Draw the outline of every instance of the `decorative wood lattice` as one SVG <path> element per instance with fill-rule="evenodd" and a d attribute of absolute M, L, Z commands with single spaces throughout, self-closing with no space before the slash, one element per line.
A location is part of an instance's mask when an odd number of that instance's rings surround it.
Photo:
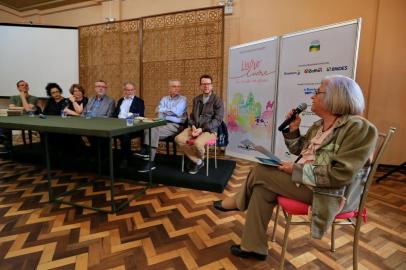
<path fill-rule="evenodd" d="M 181 79 L 182 87 L 182 94 L 188 98 L 190 110 L 193 97 L 200 94 L 199 83 L 199 78 L 203 73 L 213 76 L 214 88 L 222 96 L 223 49 L 224 23 L 223 8 L 216 7 L 204 9 L 168 14 L 125 21 L 79 27 L 79 44 L 80 48 L 79 57 L 80 72 L 79 76 L 80 82 L 85 88 L 88 96 L 94 96 L 94 81 L 101 79 L 108 83 L 108 95 L 116 99 L 122 97 L 122 86 L 124 82 L 130 81 L 136 84 L 137 95 L 141 96 L 145 102 L 147 115 L 152 116 L 161 97 L 168 94 L 168 79 Z M 142 69 L 140 62 L 142 58 Z"/>
<path fill-rule="evenodd" d="M 222 78 L 224 19 L 222 8 L 211 8 L 202 10 L 183 12 L 145 18 L 143 18 L 143 49 L 142 58 L 143 72 L 142 76 L 143 88 L 143 97 L 145 102 L 148 115 L 152 115 L 161 97 L 167 95 L 168 87 L 168 80 L 173 79 L 179 79 L 182 83 L 182 94 L 188 98 L 190 110 L 193 97 L 201 93 L 199 86 L 199 77 L 203 74 L 208 74 L 213 77 L 214 89 L 219 89 L 219 95 L 222 95 Z"/>
<path fill-rule="evenodd" d="M 94 96 L 94 81 L 101 79 L 107 82 L 108 88 L 108 95 L 116 99 L 121 98 L 123 83 L 128 82 L 132 82 L 136 84 L 137 96 L 140 92 L 139 86 L 140 84 L 140 50 L 139 41 L 140 19 L 126 21 L 79 27 L 79 42 L 80 46 L 79 55 L 79 61 L 80 71 L 79 78 L 80 82 L 85 88 L 88 96 Z"/>

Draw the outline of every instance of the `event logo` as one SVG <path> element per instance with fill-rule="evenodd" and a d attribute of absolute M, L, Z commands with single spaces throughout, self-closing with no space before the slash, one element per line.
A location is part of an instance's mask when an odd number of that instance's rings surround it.
<path fill-rule="evenodd" d="M 306 96 L 309 95 L 314 95 L 315 91 L 316 93 L 317 88 L 306 88 L 308 87 L 304 88 L 304 93 Z"/>
<path fill-rule="evenodd" d="M 310 68 L 306 68 L 304 71 L 305 74 L 312 73 L 322 72 L 323 71 L 322 67 L 318 67 L 320 68 L 312 68 L 314 69 Z"/>
<path fill-rule="evenodd" d="M 293 72 L 285 72 L 282 74 L 287 75 L 300 75 L 300 70 Z"/>
<path fill-rule="evenodd" d="M 320 51 L 320 41 L 316 40 L 313 40 L 310 44 L 309 48 L 309 52 L 315 52 Z"/>
<path fill-rule="evenodd" d="M 252 59 L 248 60 L 250 61 L 244 60 L 241 61 L 241 67 L 240 72 L 241 73 L 236 76 L 230 76 L 230 79 L 251 78 L 252 77 L 265 77 L 270 75 L 276 71 L 270 71 L 262 68 L 262 60 Z"/>
<path fill-rule="evenodd" d="M 335 66 L 329 66 L 331 67 L 327 67 L 326 71 L 338 71 L 347 70 L 348 68 L 348 66 L 337 66 L 333 67 Z"/>

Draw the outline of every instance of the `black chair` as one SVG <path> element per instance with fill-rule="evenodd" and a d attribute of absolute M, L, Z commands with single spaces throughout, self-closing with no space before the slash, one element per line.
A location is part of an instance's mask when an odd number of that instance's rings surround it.
<path fill-rule="evenodd" d="M 170 143 L 172 143 L 173 147 L 173 155 L 176 156 L 177 154 L 177 146 L 175 140 L 176 135 L 171 135 L 173 136 L 170 136 L 160 141 L 167 143 L 166 144 L 166 152 L 169 157 L 170 153 Z"/>
<path fill-rule="evenodd" d="M 180 132 L 171 136 L 164 138 L 166 139 L 159 140 L 166 143 L 166 152 L 169 157 L 170 154 L 170 143 L 172 143 L 173 147 L 173 155 L 176 156 L 177 154 L 177 146 L 175 141 L 175 137 L 186 128 L 188 127 L 188 120 L 186 117 L 186 121 L 182 124 L 182 128 Z"/>
<path fill-rule="evenodd" d="M 25 130 L 21 130 L 22 140 L 23 140 L 23 144 L 26 145 L 27 143 L 25 135 L 26 135 L 25 132 Z M 28 130 L 28 136 L 30 147 L 32 147 L 32 131 L 30 130 Z"/>

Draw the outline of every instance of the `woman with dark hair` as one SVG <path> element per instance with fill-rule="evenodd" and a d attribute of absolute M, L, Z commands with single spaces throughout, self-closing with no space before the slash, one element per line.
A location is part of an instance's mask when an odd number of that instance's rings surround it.
<path fill-rule="evenodd" d="M 301 156 L 297 162 L 283 162 L 277 167 L 258 165 L 249 173 L 248 177 L 241 190 L 234 196 L 221 201 L 214 202 L 214 207 L 221 211 L 230 211 L 234 210 L 247 211 L 246 218 L 240 245 L 231 245 L 231 253 L 237 257 L 265 260 L 268 253 L 268 243 L 267 230 L 278 195 L 301 201 L 311 205 L 312 209 L 311 222 L 311 233 L 313 238 L 320 239 L 331 225 L 337 213 L 352 211 L 357 208 L 362 190 L 362 184 L 366 177 L 369 169 L 369 160 L 374 149 L 378 135 L 377 130 L 374 125 L 361 116 L 364 109 L 364 99 L 361 89 L 355 81 L 345 76 L 336 75 L 326 77 L 322 80 L 320 86 L 313 95 L 311 109 L 320 119 L 313 124 L 304 135 L 299 130 L 301 119 L 299 115 L 283 132 L 286 145 L 291 153 Z M 290 118 L 294 111 L 290 111 L 286 117 Z"/>
<path fill-rule="evenodd" d="M 68 104 L 68 101 L 62 95 L 62 89 L 58 84 L 54 83 L 48 83 L 45 89 L 48 96 L 50 97 L 47 102 L 45 108 L 43 112 L 46 115 L 60 115 L 61 113 L 65 108 Z"/>
<path fill-rule="evenodd" d="M 68 99 L 69 99 L 69 103 L 67 107 L 63 110 L 68 114 L 66 115 L 80 116 L 82 112 L 88 101 L 88 98 L 84 96 L 84 89 L 81 85 L 77 84 L 73 84 L 70 88 L 69 93 L 70 91 L 71 95 Z"/>

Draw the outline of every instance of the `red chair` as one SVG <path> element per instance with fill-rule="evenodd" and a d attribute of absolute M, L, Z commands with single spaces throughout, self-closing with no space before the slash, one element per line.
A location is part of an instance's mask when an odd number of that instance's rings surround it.
<path fill-rule="evenodd" d="M 335 218 L 335 220 L 332 226 L 331 235 L 331 251 L 335 252 L 334 236 L 336 225 L 352 225 L 355 227 L 353 249 L 353 269 L 358 270 L 358 246 L 360 229 L 362 224 L 362 219 L 366 224 L 366 216 L 367 212 L 365 206 L 369 188 L 374 178 L 375 173 L 379 163 L 378 163 L 387 145 L 395 131 L 395 128 L 390 128 L 387 134 L 380 134 L 375 150 L 374 157 L 371 164 L 371 169 L 368 174 L 361 197 L 358 209 L 353 211 L 338 214 Z M 279 267 L 280 270 L 284 269 L 285 253 L 286 253 L 289 230 L 290 230 L 290 225 L 310 225 L 310 221 L 292 222 L 292 217 L 296 215 L 307 215 L 311 206 L 305 203 L 292 199 L 281 196 L 277 196 L 277 200 L 278 202 L 276 210 L 274 226 L 272 236 L 272 241 L 275 241 L 276 228 L 278 223 L 279 212 L 281 207 L 286 220 L 285 230 Z"/>

